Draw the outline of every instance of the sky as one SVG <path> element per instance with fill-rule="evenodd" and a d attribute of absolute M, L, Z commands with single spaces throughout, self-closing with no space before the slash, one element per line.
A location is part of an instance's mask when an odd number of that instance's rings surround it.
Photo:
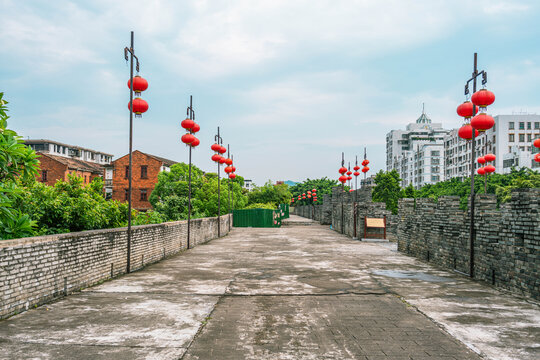
<path fill-rule="evenodd" d="M 540 2 L 532 0 L 352 0 L 348 1 L 298 0 L 222 0 L 41 1 L 0 0 L 0 89 L 10 103 L 10 127 L 25 138 L 54 140 L 110 153 L 117 159 L 128 152 L 129 120 L 129 90 L 126 84 L 130 73 L 122 52 L 130 40 L 130 30 L 135 32 L 135 52 L 140 61 L 140 75 L 147 79 L 150 87 L 141 95 L 149 104 L 149 111 L 134 121 L 133 149 L 187 163 L 189 150 L 180 141 L 189 95 L 193 95 L 201 145 L 193 151 L 193 163 L 204 171 L 215 171 L 210 148 L 219 125 L 224 144 L 230 144 L 238 174 L 262 186 L 267 180 L 301 180 L 325 177 L 338 179 L 342 151 L 347 163 L 362 157 L 366 146 L 372 174 L 385 167 L 385 136 L 391 129 L 402 129 L 421 115 L 423 102 L 429 118 L 447 128 L 458 128 L 462 121 L 454 110 L 464 100 L 463 85 L 472 74 L 473 54 L 477 51 L 479 69 L 489 72 L 487 88 L 494 92 L 497 100 L 488 110 L 493 116 L 518 112 L 540 113 Z"/>

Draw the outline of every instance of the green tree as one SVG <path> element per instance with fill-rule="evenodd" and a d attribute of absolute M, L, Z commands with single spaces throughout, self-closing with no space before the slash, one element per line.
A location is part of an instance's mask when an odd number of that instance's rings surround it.
<path fill-rule="evenodd" d="M 332 194 L 332 188 L 339 185 L 337 180 L 328 179 L 327 176 L 319 179 L 308 179 L 291 187 L 290 190 L 293 198 L 295 198 L 295 204 L 299 204 L 301 205 L 311 203 L 311 200 L 297 200 L 298 195 L 305 193 L 314 189 L 316 189 L 317 197 L 318 197 L 317 204 L 323 204 L 323 194 Z"/>
<path fill-rule="evenodd" d="M 401 192 L 400 183 L 401 180 L 396 170 L 393 170 L 389 172 L 385 172 L 381 170 L 377 174 L 374 180 L 376 185 L 375 186 L 372 193 L 372 197 L 373 201 L 386 203 L 386 208 L 396 214 L 398 207 L 397 207 Z"/>
<path fill-rule="evenodd" d="M 7 128 L 9 116 L 7 114 L 8 110 L 7 106 L 8 102 L 4 100 L 4 93 L 0 91 L 0 239 L 9 239 L 34 235 L 35 222 L 28 215 L 23 213 L 14 205 L 21 195 L 22 191 L 20 185 L 33 180 L 38 172 L 39 163 L 35 152 L 24 144 L 22 138 L 18 136 L 16 132 Z"/>
<path fill-rule="evenodd" d="M 292 196 L 288 188 L 288 184 L 282 184 L 274 185 L 269 181 L 263 186 L 259 187 L 255 187 L 252 191 L 248 193 L 248 205 L 257 203 L 264 204 L 273 204 L 275 209 L 280 204 L 284 203 L 288 204 Z"/>

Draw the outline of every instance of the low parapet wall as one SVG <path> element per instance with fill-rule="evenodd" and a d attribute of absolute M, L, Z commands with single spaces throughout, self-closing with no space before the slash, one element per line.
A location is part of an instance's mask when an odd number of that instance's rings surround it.
<path fill-rule="evenodd" d="M 10 240 L 0 242 L 0 319 L 5 318 L 34 306 L 42 304 L 127 272 L 127 228 L 115 228 Z M 130 270 L 133 271 L 187 249 L 187 220 L 153 225 L 132 226 Z M 203 218 L 191 220 L 190 239 L 190 247 L 206 242 L 217 237 L 218 218 Z M 221 237 L 229 232 L 230 214 L 221 217 L 220 229 Z"/>

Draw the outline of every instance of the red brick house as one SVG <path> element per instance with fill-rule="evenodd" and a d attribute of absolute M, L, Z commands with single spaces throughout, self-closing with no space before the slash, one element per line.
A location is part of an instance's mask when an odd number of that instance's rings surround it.
<path fill-rule="evenodd" d="M 169 171 L 170 167 L 177 162 L 135 150 L 132 154 L 132 164 L 133 168 L 132 175 L 132 208 L 139 210 L 147 210 L 153 208 L 148 200 L 158 180 L 158 174 L 162 171 Z M 129 182 L 128 178 L 129 164 L 129 155 L 126 155 L 112 162 L 113 169 L 112 186 L 112 199 L 124 202 L 128 202 L 128 192 Z"/>
<path fill-rule="evenodd" d="M 88 184 L 96 177 L 103 177 L 104 171 L 103 165 L 96 163 L 60 156 L 38 152 L 40 164 L 40 170 L 36 178 L 39 181 L 51 186 L 55 184 L 57 180 L 68 180 L 68 174 L 74 174 L 82 178 L 84 184 Z"/>

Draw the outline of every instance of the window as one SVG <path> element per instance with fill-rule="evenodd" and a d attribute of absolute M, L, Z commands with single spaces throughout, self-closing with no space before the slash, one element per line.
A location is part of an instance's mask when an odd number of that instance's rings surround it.
<path fill-rule="evenodd" d="M 147 189 L 140 189 L 140 201 L 147 201 Z"/>
<path fill-rule="evenodd" d="M 512 151 L 512 149 L 509 145 L 508 149 L 508 153 L 511 153 Z"/>
<path fill-rule="evenodd" d="M 527 134 L 527 142 L 531 142 L 532 140 L 532 134 Z"/>
<path fill-rule="evenodd" d="M 141 179 L 146 179 L 148 178 L 147 171 L 147 165 L 142 165 L 141 168 Z"/>
<path fill-rule="evenodd" d="M 87 177 L 85 174 L 84 179 L 84 183 L 85 183 L 89 182 L 87 181 Z"/>
<path fill-rule="evenodd" d="M 525 142 L 525 134 L 519 134 L 519 142 Z"/>
<path fill-rule="evenodd" d="M 42 182 L 46 182 L 47 180 L 47 170 L 42 170 Z"/>
<path fill-rule="evenodd" d="M 527 129 L 530 130 L 531 128 L 531 122 L 527 122 Z"/>
<path fill-rule="evenodd" d="M 125 166 L 125 178 L 128 179 L 129 177 L 129 166 Z"/>
<path fill-rule="evenodd" d="M 535 130 L 536 129 L 540 129 L 540 122 L 535 122 L 534 125 Z"/>
<path fill-rule="evenodd" d="M 509 142 L 513 142 L 515 141 L 515 137 L 514 134 L 509 134 Z M 126 176 L 127 178 L 127 175 Z"/>
<path fill-rule="evenodd" d="M 524 130 L 525 128 L 525 123 L 523 122 L 519 122 L 519 128 L 520 130 Z"/>
<path fill-rule="evenodd" d="M 440 156 L 440 151 L 431 151 L 431 156 Z"/>
<path fill-rule="evenodd" d="M 509 122 L 508 125 L 509 125 L 508 129 L 510 130 L 514 130 L 515 129 L 514 124 L 514 122 Z"/>
<path fill-rule="evenodd" d="M 520 151 L 525 151 L 525 147 L 523 146 L 521 146 L 520 149 Z"/>
<path fill-rule="evenodd" d="M 124 200 L 127 201 L 128 201 L 129 197 L 129 189 L 125 189 L 125 195 Z"/>

